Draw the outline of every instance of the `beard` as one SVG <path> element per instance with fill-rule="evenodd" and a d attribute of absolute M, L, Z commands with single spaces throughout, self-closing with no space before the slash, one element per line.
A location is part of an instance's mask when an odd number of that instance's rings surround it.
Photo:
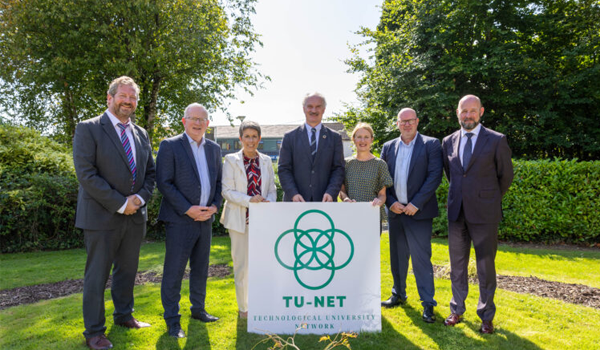
<path fill-rule="evenodd" d="M 479 121 L 477 121 L 473 119 L 462 121 L 464 120 L 460 120 L 460 125 L 466 130 L 472 130 L 479 125 Z"/>
<path fill-rule="evenodd" d="M 122 103 L 115 106 L 116 108 L 115 107 L 116 116 L 123 118 L 129 118 L 135 111 L 135 110 L 131 104 Z M 124 106 L 128 106 L 130 108 L 128 111 L 121 108 Z"/>

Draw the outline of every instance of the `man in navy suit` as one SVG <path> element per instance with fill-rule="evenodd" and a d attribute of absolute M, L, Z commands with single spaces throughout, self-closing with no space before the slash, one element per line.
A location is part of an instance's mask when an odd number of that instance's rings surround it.
<path fill-rule="evenodd" d="M 147 217 L 146 204 L 152 194 L 155 183 L 155 169 L 151 145 L 147 132 L 132 121 L 139 96 L 139 87 L 130 77 L 122 76 L 112 81 L 107 93 L 108 108 L 102 115 L 79 123 L 76 129 L 73 145 L 73 160 L 79 184 L 79 190 L 75 225 L 83 230 L 87 257 L 84 280 L 83 297 L 83 313 L 86 343 L 91 349 L 111 349 L 113 344 L 106 338 L 104 291 L 112 266 L 113 270 L 111 293 L 114 305 L 113 319 L 115 324 L 129 328 L 142 328 L 151 326 L 132 317 L 134 302 L 133 292 L 141 243 L 145 234 Z"/>
<path fill-rule="evenodd" d="M 433 218 L 439 216 L 437 199 L 435 192 L 441 182 L 443 168 L 441 146 L 438 139 L 422 135 L 417 131 L 419 120 L 415 111 L 409 108 L 404 108 L 398 113 L 397 125 L 402 135 L 384 144 L 380 157 L 388 164 L 388 169 L 394 180 L 394 186 L 387 189 L 386 205 L 388 209 L 388 214 L 391 268 L 394 284 L 391 297 L 380 304 L 385 307 L 393 307 L 406 302 L 406 281 L 408 272 L 409 258 L 412 257 L 413 269 L 420 298 L 424 308 L 422 318 L 426 322 L 431 323 L 435 322 L 434 307 L 438 303 L 434 300 L 435 286 L 431 261 L 431 239 Z"/>
<path fill-rule="evenodd" d="M 184 338 L 185 334 L 180 325 L 179 303 L 181 296 L 180 292 L 183 277 L 188 259 L 190 264 L 190 277 L 189 282 L 191 309 L 191 317 L 204 322 L 213 322 L 219 319 L 206 312 L 205 300 L 212 232 L 212 224 L 215 214 L 222 203 L 221 186 L 221 174 L 222 170 L 221 149 L 216 143 L 203 137 L 209 125 L 208 112 L 201 104 L 193 103 L 186 108 L 182 121 L 185 128 L 184 133 L 161 142 L 157 156 L 157 187 L 163 196 L 158 219 L 166 223 L 166 250 L 163 277 L 161 285 L 161 297 L 169 335 L 178 338 Z"/>
<path fill-rule="evenodd" d="M 344 179 L 345 166 L 341 136 L 336 132 L 324 126 L 321 122 L 326 106 L 326 99 L 320 94 L 315 92 L 306 95 L 303 102 L 303 108 L 306 119 L 306 123 L 285 134 L 282 141 L 278 165 L 278 173 L 281 185 L 284 191 L 284 201 L 303 202 L 319 201 L 326 202 L 337 201 L 337 197 Z"/>
<path fill-rule="evenodd" d="M 457 115 L 461 129 L 444 138 L 442 145 L 443 151 L 444 169 L 450 184 L 448 198 L 449 249 L 451 268 L 452 299 L 450 303 L 451 314 L 445 320 L 445 325 L 452 326 L 460 322 L 465 311 L 465 301 L 468 291 L 468 265 L 472 240 L 476 256 L 476 262 L 480 293 L 477 312 L 482 321 L 480 332 L 489 334 L 494 332 L 492 321 L 496 310 L 494 302 L 496 283 L 495 258 L 497 247 L 498 226 L 502 216 L 502 198 L 509 188 L 514 176 L 510 150 L 505 135 L 483 127 L 480 122 L 484 109 L 479 98 L 473 95 L 466 95 L 458 102 Z"/>

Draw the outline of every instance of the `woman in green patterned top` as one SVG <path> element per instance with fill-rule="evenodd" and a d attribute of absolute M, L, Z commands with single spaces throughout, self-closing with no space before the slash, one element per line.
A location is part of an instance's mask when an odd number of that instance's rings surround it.
<path fill-rule="evenodd" d="M 374 136 L 372 127 L 366 123 L 358 123 L 354 129 L 351 136 L 357 150 L 357 155 L 346 158 L 345 175 L 345 179 L 340 192 L 340 198 L 345 202 L 372 202 L 373 206 L 381 206 L 381 212 L 380 220 L 383 218 L 384 212 L 383 206 L 386 200 L 386 188 L 393 185 L 393 180 L 389 173 L 388 168 L 386 163 L 371 153 L 371 147 Z"/>

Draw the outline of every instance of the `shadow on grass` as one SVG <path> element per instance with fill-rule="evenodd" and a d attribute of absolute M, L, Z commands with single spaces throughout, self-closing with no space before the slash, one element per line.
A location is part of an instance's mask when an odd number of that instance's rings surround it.
<path fill-rule="evenodd" d="M 464 329 L 458 326 L 454 327 L 447 327 L 443 325 L 444 316 L 436 311 L 436 322 L 431 324 L 425 323 L 422 319 L 422 309 L 416 309 L 410 305 L 404 305 L 403 309 L 414 325 L 420 329 L 441 348 L 445 348 L 451 343 L 456 343 L 462 348 L 470 349 L 475 348 L 514 349 L 542 349 L 534 343 L 502 328 L 496 328 L 495 333 L 491 335 L 485 335 L 478 333 L 481 323 L 464 320 L 461 322 L 479 336 L 473 337 L 466 334 Z"/>
<path fill-rule="evenodd" d="M 186 350 L 197 349 L 211 349 L 209 333 L 204 323 L 191 319 L 187 330 L 183 330 L 186 332 L 185 346 L 181 348 L 180 339 L 177 339 L 168 335 L 166 331 L 161 335 L 157 341 L 156 346 L 156 350 L 171 349 L 182 349 Z"/>

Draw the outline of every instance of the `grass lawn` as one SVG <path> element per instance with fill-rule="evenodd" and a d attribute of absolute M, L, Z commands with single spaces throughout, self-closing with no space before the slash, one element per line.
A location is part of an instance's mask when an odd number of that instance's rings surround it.
<path fill-rule="evenodd" d="M 420 320 L 421 309 L 413 276 L 408 275 L 408 303 L 404 306 L 382 312 L 383 331 L 379 333 L 364 333 L 349 342 L 354 349 L 598 349 L 598 327 L 600 323 L 600 310 L 566 303 L 556 300 L 499 290 L 496 294 L 497 313 L 495 320 L 496 334 L 483 336 L 478 333 L 479 321 L 475 312 L 478 293 L 474 285 L 468 298 L 464 322 L 452 328 L 444 327 L 441 322 L 448 312 L 448 303 L 451 296 L 449 280 L 436 280 L 436 298 L 439 304 L 436 310 L 438 321 L 434 324 L 426 324 Z M 154 325 L 150 328 L 135 331 L 113 326 L 111 314 L 113 309 L 109 290 L 106 295 L 108 337 L 118 349 L 250 349 L 264 337 L 246 332 L 246 321 L 237 319 L 233 275 L 221 278 L 210 278 L 208 284 L 207 311 L 222 318 L 217 323 L 205 324 L 189 318 L 188 282 L 184 281 L 182 293 L 182 326 L 189 337 L 179 340 L 168 337 L 162 315 L 159 284 L 150 284 L 135 287 L 136 317 Z M 66 297 L 15 307 L 0 311 L 0 349 L 86 349 L 82 334 L 81 293 Z M 506 275 L 531 275 L 550 280 L 600 287 L 600 252 L 541 249 L 529 249 L 501 246 L 497 258 L 498 273 Z M 0 255 L 0 273 L 1 289 L 82 277 L 85 258 L 84 250 Z M 161 270 L 164 248 L 162 243 L 144 244 L 139 270 Z M 382 297 L 387 298 L 392 283 L 389 267 L 388 237 L 385 233 L 382 237 L 381 258 Z M 226 236 L 213 239 L 212 263 L 230 263 L 229 240 Z M 448 259 L 447 245 L 444 240 L 433 240 L 434 264 L 446 264 Z M 325 343 L 318 344 L 319 336 L 296 336 L 296 342 L 301 349 L 324 349 Z M 266 349 L 268 345 L 262 345 L 256 349 Z"/>

